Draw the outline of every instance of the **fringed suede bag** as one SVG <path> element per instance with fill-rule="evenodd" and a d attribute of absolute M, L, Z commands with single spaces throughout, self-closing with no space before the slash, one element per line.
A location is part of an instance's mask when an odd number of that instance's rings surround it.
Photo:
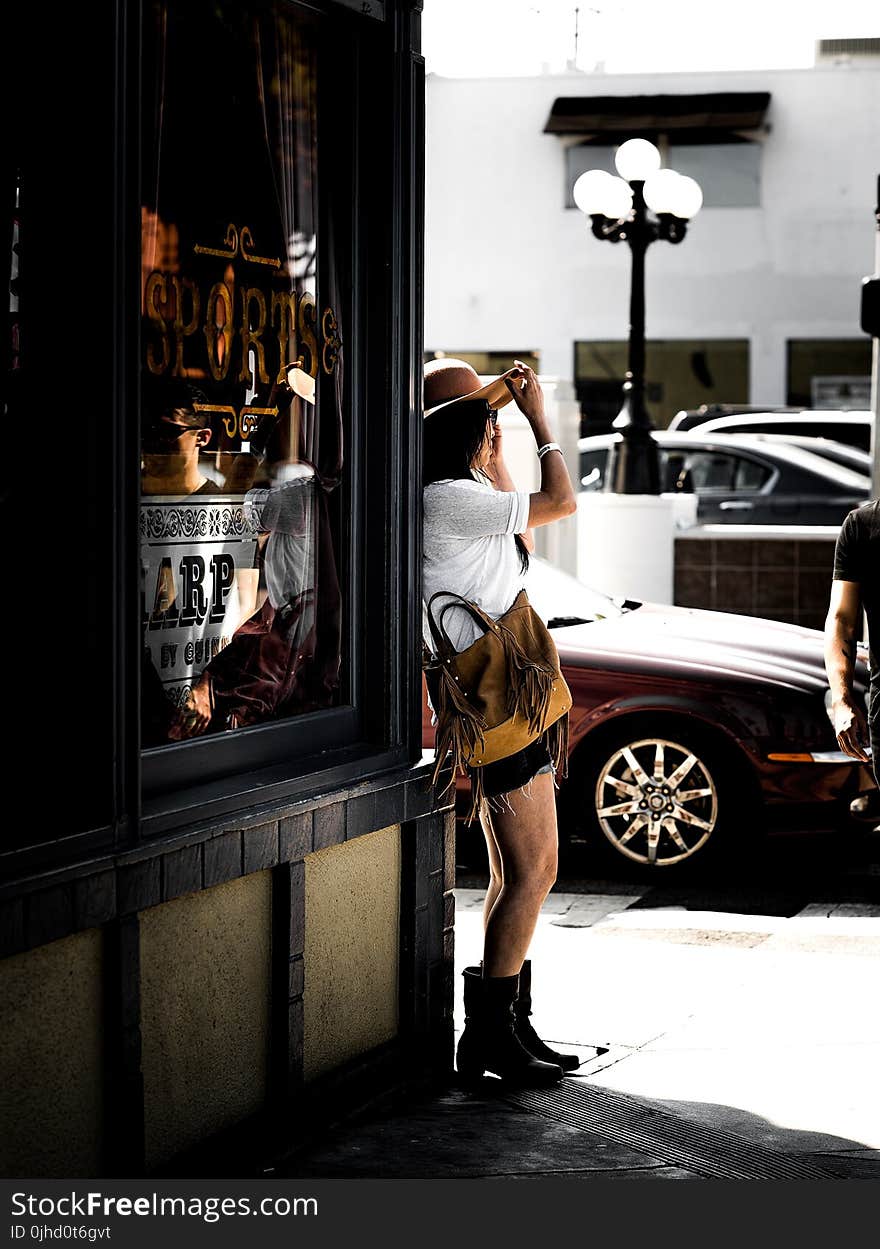
<path fill-rule="evenodd" d="M 445 591 L 434 593 L 426 607 L 435 654 L 426 657 L 424 667 L 430 700 L 437 718 L 435 783 L 448 752 L 452 752 L 453 775 L 467 766 L 475 770 L 471 776 L 473 802 L 467 822 L 473 821 L 483 800 L 481 767 L 519 752 L 548 731 L 548 747 L 558 775 L 567 774 L 568 714 L 573 700 L 560 668 L 556 646 L 546 626 L 530 604 L 524 589 L 507 611 L 496 621 L 472 601 Z M 463 652 L 456 652 L 443 626 L 443 616 L 451 607 L 465 609 L 485 632 Z M 436 620 L 433 607 L 437 598 L 449 599 L 438 611 Z"/>

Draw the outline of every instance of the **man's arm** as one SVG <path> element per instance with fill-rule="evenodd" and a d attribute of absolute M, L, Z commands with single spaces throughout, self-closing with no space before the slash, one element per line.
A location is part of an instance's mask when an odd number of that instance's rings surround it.
<path fill-rule="evenodd" d="M 840 748 L 850 756 L 865 762 L 870 761 L 865 749 L 868 739 L 867 727 L 863 713 L 855 703 L 853 693 L 853 677 L 856 659 L 857 633 L 861 609 L 861 594 L 859 584 L 853 581 L 833 580 L 829 608 L 825 624 L 824 661 L 831 692 L 834 728 Z"/>

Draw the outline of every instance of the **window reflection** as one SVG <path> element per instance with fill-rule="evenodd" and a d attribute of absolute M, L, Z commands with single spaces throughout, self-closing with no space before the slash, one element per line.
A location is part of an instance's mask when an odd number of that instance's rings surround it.
<path fill-rule="evenodd" d="M 143 595 L 143 742 L 148 747 L 253 725 L 332 706 L 340 701 L 342 636 L 337 557 L 342 459 L 342 340 L 334 256 L 320 238 L 317 167 L 318 20 L 286 5 L 245 14 L 237 3 L 178 2 L 146 6 L 146 81 L 156 84 L 152 108 L 146 108 L 142 262 L 141 520 Z"/>

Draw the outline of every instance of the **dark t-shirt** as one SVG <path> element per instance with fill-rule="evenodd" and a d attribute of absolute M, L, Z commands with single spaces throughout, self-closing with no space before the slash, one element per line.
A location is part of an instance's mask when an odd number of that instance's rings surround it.
<path fill-rule="evenodd" d="M 843 523 L 836 543 L 833 579 L 859 583 L 862 604 L 867 618 L 870 647 L 870 666 L 872 688 L 880 684 L 880 500 L 874 500 L 849 513 Z"/>

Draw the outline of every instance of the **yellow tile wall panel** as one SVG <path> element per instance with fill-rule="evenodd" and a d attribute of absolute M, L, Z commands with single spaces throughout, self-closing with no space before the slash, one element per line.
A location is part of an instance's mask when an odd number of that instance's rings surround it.
<path fill-rule="evenodd" d="M 147 1166 L 154 1166 L 215 1131 L 241 1120 L 262 1106 L 265 1095 L 268 1061 L 270 992 L 271 878 L 267 870 L 145 910 L 141 915 L 142 1024 Z"/>
<path fill-rule="evenodd" d="M 88 1177 L 101 1175 L 103 1096 L 102 936 L 99 929 L 92 929 L 0 961 L 0 1174 L 9 1177 Z"/>
<path fill-rule="evenodd" d="M 306 917 L 304 1015 L 304 1074 L 307 1081 L 394 1037 L 398 1030 L 399 904 L 401 855 L 399 826 L 394 826 L 311 854 L 305 858 Z"/>

